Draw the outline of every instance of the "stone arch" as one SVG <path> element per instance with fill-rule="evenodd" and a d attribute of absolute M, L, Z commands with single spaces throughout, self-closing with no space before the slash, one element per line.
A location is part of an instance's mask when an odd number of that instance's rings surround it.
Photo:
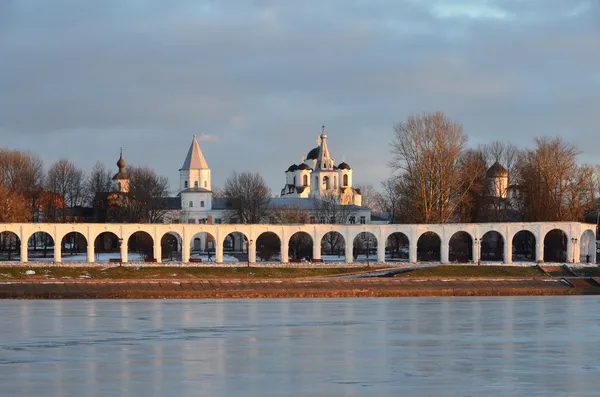
<path fill-rule="evenodd" d="M 63 236 L 61 243 L 61 261 L 79 261 L 83 262 L 84 260 L 81 254 L 85 254 L 85 259 L 89 262 L 91 258 L 87 258 L 87 245 L 88 245 L 86 237 L 82 233 L 75 231 L 71 231 Z"/>
<path fill-rule="evenodd" d="M 331 230 L 322 235 L 320 242 L 321 248 L 321 258 L 324 261 L 344 261 L 346 256 L 345 247 L 345 238 L 339 231 Z"/>
<path fill-rule="evenodd" d="M 20 257 L 21 241 L 17 234 L 11 231 L 2 231 L 0 234 L 0 260 L 5 260 L 10 261 L 16 259 L 16 257 Z"/>
<path fill-rule="evenodd" d="M 458 231 L 452 235 L 449 241 L 448 248 L 448 259 L 450 262 L 463 263 L 467 263 L 473 261 L 473 238 L 468 232 L 464 231 Z"/>
<path fill-rule="evenodd" d="M 369 231 L 364 231 L 359 233 L 354 237 L 353 244 L 353 257 L 354 261 L 358 262 L 365 261 L 369 262 L 372 261 L 377 261 L 378 242 L 377 238 L 375 234 Z"/>
<path fill-rule="evenodd" d="M 120 258 L 120 245 L 122 242 L 117 235 L 113 232 L 109 231 L 104 232 L 100 233 L 95 237 L 94 242 L 95 261 L 99 262 L 104 261 L 109 261 L 109 259 L 116 259 Z"/>
<path fill-rule="evenodd" d="M 441 240 L 440 236 L 436 232 L 428 231 L 421 234 L 417 242 L 417 261 L 426 261 L 441 262 Z"/>
<path fill-rule="evenodd" d="M 244 233 L 236 230 L 230 232 L 223 238 L 222 245 L 224 256 L 224 262 L 239 261 L 248 261 L 250 258 L 250 251 L 252 246 L 255 242 Z"/>
<path fill-rule="evenodd" d="M 386 261 L 407 261 L 409 258 L 409 248 L 410 242 L 408 237 L 405 233 L 399 232 L 392 232 L 386 239 L 385 247 L 386 251 Z"/>
<path fill-rule="evenodd" d="M 534 234 L 529 230 L 521 230 L 514 234 L 512 241 L 512 262 L 527 261 L 532 262 L 536 261 L 536 238 Z"/>
<path fill-rule="evenodd" d="M 182 261 L 182 246 L 183 240 L 181 236 L 178 232 L 170 231 L 163 234 L 160 241 L 161 245 L 161 252 L 162 260 L 171 261 Z"/>
<path fill-rule="evenodd" d="M 39 231 L 32 233 L 28 240 L 28 259 L 31 261 L 39 260 L 43 260 L 49 258 L 54 258 L 54 240 L 50 233 L 43 231 Z"/>
<path fill-rule="evenodd" d="M 297 262 L 303 259 L 311 260 L 313 253 L 313 245 L 314 243 L 312 237 L 307 232 L 303 231 L 296 231 L 290 238 L 288 242 L 288 254 L 291 262 Z"/>
<path fill-rule="evenodd" d="M 260 234 L 256 239 L 256 246 L 257 260 L 264 261 L 268 261 L 281 260 L 281 240 L 277 234 L 271 231 L 265 231 Z"/>
<path fill-rule="evenodd" d="M 190 242 L 188 249 L 190 253 L 190 258 L 192 261 L 196 260 L 209 261 L 209 252 L 210 254 L 210 260 L 216 260 L 214 254 L 217 242 L 216 238 L 209 232 L 205 231 L 201 231 L 196 233 L 191 237 Z"/>
<path fill-rule="evenodd" d="M 502 234 L 497 231 L 487 231 L 481 238 L 480 241 L 480 261 L 493 261 L 504 262 L 504 238 Z"/>
<path fill-rule="evenodd" d="M 596 238 L 594 232 L 589 229 L 583 232 L 580 239 L 580 263 L 595 263 L 597 259 L 596 256 Z"/>
<path fill-rule="evenodd" d="M 127 241 L 128 260 L 131 261 L 141 260 L 145 260 L 150 258 L 154 258 L 154 240 L 148 232 L 139 230 L 130 235 Z M 135 258 L 136 253 L 139 257 Z M 131 255 L 132 252 L 135 255 Z"/>
<path fill-rule="evenodd" d="M 567 248 L 569 243 L 567 235 L 562 229 L 552 229 L 545 234 L 544 240 L 544 246 L 543 261 L 547 263 L 563 263 L 568 262 L 573 258 L 567 258 Z"/>

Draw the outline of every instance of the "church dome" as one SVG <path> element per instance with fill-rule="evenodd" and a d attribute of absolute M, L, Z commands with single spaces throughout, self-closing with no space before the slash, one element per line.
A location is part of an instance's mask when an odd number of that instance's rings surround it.
<path fill-rule="evenodd" d="M 345 162 L 340 163 L 337 167 L 337 168 L 341 170 L 346 170 L 346 169 L 348 170 L 352 168 Z"/>
<path fill-rule="evenodd" d="M 501 177 L 506 177 L 508 176 L 508 172 L 497 160 L 486 172 L 486 177 L 490 178 Z"/>
<path fill-rule="evenodd" d="M 304 163 L 300 164 L 297 168 L 297 169 L 302 170 L 312 170 L 312 168 L 306 164 Z"/>
<path fill-rule="evenodd" d="M 116 164 L 121 171 L 125 168 L 126 164 L 125 160 L 123 159 L 122 152 L 120 156 L 120 157 Z"/>
<path fill-rule="evenodd" d="M 293 172 L 297 170 L 298 168 L 299 167 L 295 164 L 292 164 L 287 170 L 286 172 Z"/>
<path fill-rule="evenodd" d="M 314 147 L 307 155 L 306 160 L 317 160 L 319 155 L 319 147 Z"/>

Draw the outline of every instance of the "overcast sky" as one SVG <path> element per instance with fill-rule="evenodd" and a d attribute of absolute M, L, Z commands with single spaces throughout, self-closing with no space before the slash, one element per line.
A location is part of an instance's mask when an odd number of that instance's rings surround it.
<path fill-rule="evenodd" d="M 522 147 L 531 146 L 534 136 L 559 135 L 583 148 L 582 162 L 600 162 L 600 0 L 297 0 L 165 1 L 0 0 L 0 145 L 39 153 L 46 165 L 66 156 L 87 172 L 98 160 L 115 170 L 121 145 L 128 164 L 149 165 L 170 179 L 173 192 L 178 188 L 178 172 L 195 133 L 212 172 L 213 187 L 220 187 L 233 171 L 261 172 L 276 195 L 284 187 L 284 171 L 315 147 L 321 124 L 326 124 L 330 152 L 338 164 L 344 157 L 354 170 L 354 182 L 377 185 L 391 174 L 387 166 L 394 125 L 411 114 L 439 110 L 463 124 L 471 146 L 496 140 L 508 140 Z"/>

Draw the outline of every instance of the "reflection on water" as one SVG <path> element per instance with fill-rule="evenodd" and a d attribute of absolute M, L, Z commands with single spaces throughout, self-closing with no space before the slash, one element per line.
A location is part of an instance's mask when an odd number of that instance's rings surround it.
<path fill-rule="evenodd" d="M 2 323 L 0 329 L 0 395 L 37 396 L 201 396 L 277 396 L 281 395 L 318 396 L 392 395 L 479 396 L 561 396 L 566 395 L 597 396 L 600 384 L 600 297 L 544 297 L 502 298 L 363 299 L 321 300 L 200 300 L 1 301 Z"/>

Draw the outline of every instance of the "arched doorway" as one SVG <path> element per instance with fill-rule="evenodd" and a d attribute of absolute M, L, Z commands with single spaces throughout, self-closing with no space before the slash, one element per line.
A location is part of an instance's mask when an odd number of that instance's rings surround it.
<path fill-rule="evenodd" d="M 154 243 L 153 239 L 149 233 L 142 231 L 137 231 L 130 236 L 127 242 L 128 255 L 128 261 L 142 261 L 154 258 Z"/>
<path fill-rule="evenodd" d="M 161 241 L 161 253 L 163 261 L 182 261 L 181 247 L 182 249 L 182 238 L 178 233 L 174 232 L 167 232 L 162 236 Z"/>
<path fill-rule="evenodd" d="M 338 262 L 345 261 L 345 240 L 341 233 L 334 231 L 326 232 L 321 239 L 321 258 L 325 263 L 325 261 L 332 262 Z"/>
<path fill-rule="evenodd" d="M 249 257 L 249 249 L 253 246 L 254 242 L 247 237 L 244 233 L 240 232 L 232 232 L 225 237 L 223 241 L 223 250 L 224 256 L 223 261 L 226 262 L 248 261 Z"/>
<path fill-rule="evenodd" d="M 272 232 L 265 232 L 260 234 L 256 241 L 257 258 L 255 259 L 258 261 L 264 261 L 268 262 L 281 260 L 281 243 L 280 239 L 278 235 Z"/>
<path fill-rule="evenodd" d="M 46 232 L 36 232 L 29 238 L 28 243 L 28 258 L 30 261 L 43 260 L 53 260 L 54 256 L 54 241 L 52 237 Z"/>
<path fill-rule="evenodd" d="M 216 240 L 214 236 L 210 233 L 206 232 L 200 232 L 195 234 L 192 238 L 190 242 L 190 247 L 188 247 L 190 254 L 190 262 L 199 261 L 205 262 L 212 261 L 216 261 L 215 254 Z"/>
<path fill-rule="evenodd" d="M 111 259 L 120 259 L 120 244 L 122 244 L 122 240 L 119 240 L 117 235 L 111 232 L 103 232 L 98 235 L 94 240 L 95 262 L 101 262 L 108 261 Z"/>
<path fill-rule="evenodd" d="M 473 261 L 473 240 L 470 234 L 464 231 L 459 231 L 452 235 L 449 241 L 449 256 L 448 258 L 450 262 L 461 263 L 467 263 Z"/>
<path fill-rule="evenodd" d="M 70 232 L 63 237 L 61 243 L 61 261 L 68 261 L 89 262 L 89 258 L 87 258 L 87 240 L 84 235 L 78 232 Z"/>
<path fill-rule="evenodd" d="M 21 242 L 19 238 L 15 233 L 9 231 L 5 231 L 0 233 L 0 259 L 4 261 L 11 261 L 20 258 Z"/>
<path fill-rule="evenodd" d="M 308 260 L 309 262 L 312 258 L 313 250 L 313 242 L 312 238 L 308 233 L 304 232 L 296 232 L 290 237 L 288 245 L 288 253 L 290 262 L 299 262 L 303 260 Z"/>
<path fill-rule="evenodd" d="M 593 230 L 585 230 L 581 236 L 580 241 L 580 263 L 595 263 L 596 259 L 595 253 L 596 245 L 596 239 Z"/>
<path fill-rule="evenodd" d="M 356 262 L 366 262 L 377 261 L 377 257 L 378 245 L 376 237 L 373 233 L 369 232 L 361 232 L 354 238 L 353 243 L 353 260 Z"/>
<path fill-rule="evenodd" d="M 543 261 L 547 263 L 563 263 L 570 262 L 572 258 L 567 258 L 567 246 L 568 242 L 566 233 L 559 229 L 553 229 L 546 234 L 544 238 L 544 254 Z"/>
<path fill-rule="evenodd" d="M 386 262 L 391 261 L 408 261 L 409 257 L 409 239 L 404 233 L 396 232 L 389 235 L 386 241 Z"/>
<path fill-rule="evenodd" d="M 535 237 L 532 232 L 526 230 L 522 230 L 514 235 L 513 239 L 512 262 L 519 262 L 523 261 L 528 262 L 536 262 L 536 241 Z"/>
<path fill-rule="evenodd" d="M 441 240 L 439 236 L 434 232 L 424 232 L 419 238 L 417 242 L 417 260 L 425 262 L 441 262 Z"/>
<path fill-rule="evenodd" d="M 504 262 L 504 239 L 500 233 L 496 231 L 487 231 L 482 237 L 480 241 L 480 261 L 491 261 Z"/>

